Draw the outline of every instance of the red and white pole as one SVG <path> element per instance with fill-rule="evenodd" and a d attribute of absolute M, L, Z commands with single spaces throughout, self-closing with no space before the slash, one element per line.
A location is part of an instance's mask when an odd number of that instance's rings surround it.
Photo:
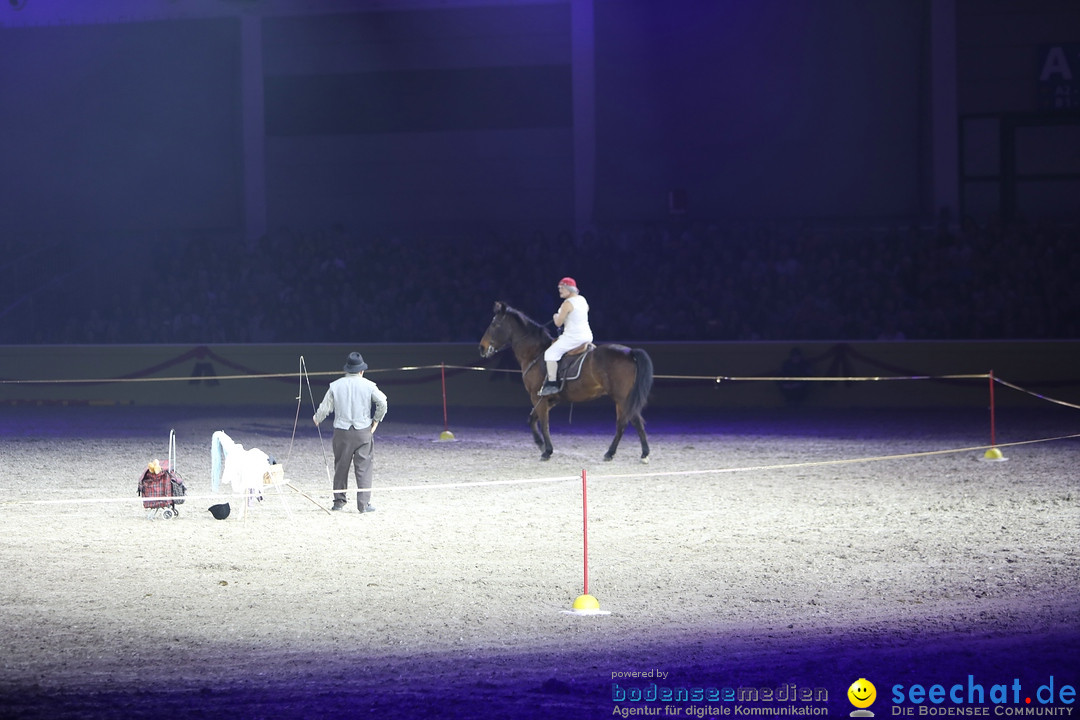
<path fill-rule="evenodd" d="M 583 511 L 583 576 L 584 580 L 583 585 L 583 594 L 589 595 L 588 561 L 588 522 L 587 499 L 587 487 L 586 470 L 582 468 L 582 489 Z"/>
<path fill-rule="evenodd" d="M 451 440 L 455 440 L 453 433 L 449 430 L 448 425 L 447 404 L 446 395 L 445 362 L 441 362 L 441 369 L 442 402 L 444 419 L 444 430 L 440 435 L 439 439 L 443 441 Z"/>
<path fill-rule="evenodd" d="M 573 604 L 574 611 L 586 613 L 599 611 L 599 601 L 589 593 L 588 560 L 588 521 L 587 478 L 586 472 L 583 468 L 581 475 L 582 479 L 583 538 L 583 594 L 576 598 Z"/>
<path fill-rule="evenodd" d="M 1002 461 L 1006 459 L 1003 455 L 1001 451 L 996 445 L 996 418 L 995 395 L 995 381 L 993 369 L 988 374 L 989 380 L 990 423 L 990 447 L 984 454 L 983 460 L 996 461 Z"/>

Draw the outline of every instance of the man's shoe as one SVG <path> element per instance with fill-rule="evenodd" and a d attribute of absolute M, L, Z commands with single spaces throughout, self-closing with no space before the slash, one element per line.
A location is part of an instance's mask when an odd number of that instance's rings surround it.
<path fill-rule="evenodd" d="M 346 503 L 343 501 L 335 501 L 332 506 L 331 510 L 336 511 L 340 511 L 345 507 Z"/>
<path fill-rule="evenodd" d="M 538 392 L 538 396 L 545 396 L 555 394 L 559 392 L 559 384 L 555 381 L 547 380 Z"/>
<path fill-rule="evenodd" d="M 373 512 L 377 511 L 375 507 L 369 503 L 370 504 L 364 505 L 358 505 L 358 513 Z"/>

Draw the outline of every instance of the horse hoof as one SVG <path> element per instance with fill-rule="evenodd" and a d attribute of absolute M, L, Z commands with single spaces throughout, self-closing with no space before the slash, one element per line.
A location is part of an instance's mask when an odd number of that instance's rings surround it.
<path fill-rule="evenodd" d="M 649 464 L 650 458 L 647 456 L 643 456 L 640 460 L 641 465 L 642 464 Z"/>
<path fill-rule="evenodd" d="M 604 462 L 609 462 L 613 460 L 613 455 L 605 454 L 603 458 Z"/>
<path fill-rule="evenodd" d="M 550 460 L 551 456 L 550 454 L 543 454 L 539 457 L 541 461 L 546 461 Z"/>

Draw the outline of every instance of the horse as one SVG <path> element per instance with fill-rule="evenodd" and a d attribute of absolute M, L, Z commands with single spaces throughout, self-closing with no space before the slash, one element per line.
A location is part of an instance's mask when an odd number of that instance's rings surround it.
<path fill-rule="evenodd" d="M 549 429 L 550 409 L 561 401 L 580 402 L 610 395 L 616 406 L 616 433 L 604 457 L 604 461 L 612 461 L 627 424 L 633 426 L 641 439 L 641 463 L 649 462 L 649 446 L 641 413 L 646 404 L 653 382 L 653 362 L 644 350 L 613 344 L 596 346 L 584 357 L 579 378 L 567 380 L 557 394 L 542 396 L 537 394 L 546 378 L 546 367 L 542 359 L 544 350 L 554 341 L 546 329 L 519 311 L 502 302 L 495 302 L 494 317 L 479 343 L 480 355 L 486 359 L 509 347 L 520 365 L 523 385 L 535 403 L 528 420 L 534 441 L 542 449 L 541 460 L 550 460 L 553 450 Z"/>

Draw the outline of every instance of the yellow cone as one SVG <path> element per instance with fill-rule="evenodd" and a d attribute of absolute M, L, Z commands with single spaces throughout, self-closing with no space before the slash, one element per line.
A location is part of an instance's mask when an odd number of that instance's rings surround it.
<path fill-rule="evenodd" d="M 440 433 L 439 440 L 443 441 L 447 441 L 454 440 L 455 438 L 452 432 L 448 430 L 444 430 L 444 431 Z"/>
<path fill-rule="evenodd" d="M 999 448 L 994 447 L 987 450 L 984 454 L 984 459 L 989 460 L 1003 460 L 1004 456 Z"/>
<path fill-rule="evenodd" d="M 599 610 L 599 602 L 592 594 L 583 594 L 575 599 L 573 606 L 573 610 Z"/>

